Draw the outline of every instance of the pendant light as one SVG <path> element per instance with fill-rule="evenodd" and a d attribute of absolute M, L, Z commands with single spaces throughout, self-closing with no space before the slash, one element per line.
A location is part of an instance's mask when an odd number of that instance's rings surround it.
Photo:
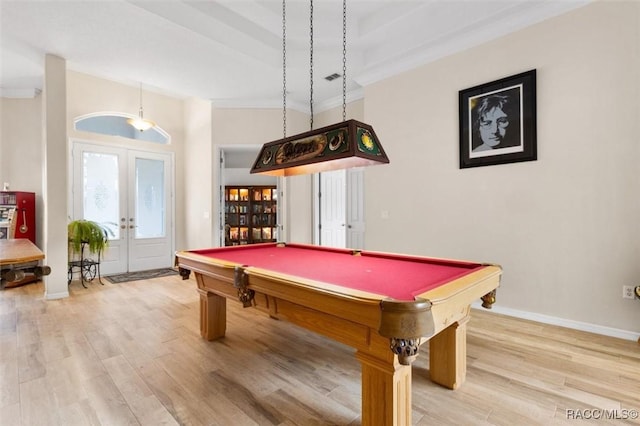
<path fill-rule="evenodd" d="M 138 117 L 129 119 L 126 121 L 136 129 L 142 132 L 156 126 L 156 123 L 150 120 L 144 119 L 143 115 L 142 94 L 142 83 L 140 83 L 140 104 L 139 113 Z"/>
<path fill-rule="evenodd" d="M 263 145 L 250 172 L 276 176 L 285 176 L 323 172 L 354 167 L 358 167 L 389 163 L 389 159 L 381 146 L 372 126 L 352 119 L 346 121 L 346 0 L 343 0 L 343 110 L 342 122 L 314 130 L 313 125 L 313 0 L 310 0 L 310 77 L 311 81 L 310 98 L 310 131 L 290 137 L 286 135 L 286 1 L 283 2 L 283 138 Z"/>

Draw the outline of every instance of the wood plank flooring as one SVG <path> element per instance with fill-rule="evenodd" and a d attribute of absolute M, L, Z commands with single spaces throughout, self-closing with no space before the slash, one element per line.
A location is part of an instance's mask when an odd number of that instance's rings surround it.
<path fill-rule="evenodd" d="M 86 290 L 77 281 L 70 284 L 71 298 L 45 301 L 41 282 L 0 292 L 0 425 L 297 425 L 360 425 L 360 367 L 350 348 L 229 302 L 227 338 L 209 343 L 199 337 L 198 297 L 193 278 L 186 282 L 175 276 L 120 284 L 90 284 Z M 418 425 L 524 425 L 576 424 L 575 416 L 606 415 L 624 417 L 640 411 L 640 345 L 634 342 L 590 334 L 474 310 L 468 326 L 468 373 L 466 382 L 454 392 L 429 382 L 427 344 L 413 367 L 413 424 Z M 590 420 L 590 424 L 640 424 L 639 418 Z"/>

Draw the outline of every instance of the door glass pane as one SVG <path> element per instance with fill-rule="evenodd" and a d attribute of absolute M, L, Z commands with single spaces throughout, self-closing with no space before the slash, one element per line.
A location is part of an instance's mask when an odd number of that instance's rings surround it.
<path fill-rule="evenodd" d="M 158 160 L 140 158 L 136 158 L 135 164 L 136 172 L 136 184 L 135 207 L 136 214 L 135 221 L 136 227 L 135 238 L 157 238 L 165 236 L 165 214 L 164 161 Z"/>
<path fill-rule="evenodd" d="M 119 209 L 119 191 L 118 156 L 110 154 L 83 152 L 83 219 L 94 221 L 110 229 L 109 239 L 120 239 L 118 223 Z"/>

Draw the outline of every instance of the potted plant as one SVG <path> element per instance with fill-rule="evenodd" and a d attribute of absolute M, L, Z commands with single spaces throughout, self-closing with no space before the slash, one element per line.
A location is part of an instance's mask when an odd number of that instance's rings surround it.
<path fill-rule="evenodd" d="M 108 246 L 108 237 L 111 230 L 93 221 L 85 220 L 73 220 L 68 225 L 68 235 L 69 247 L 73 253 L 81 253 L 83 246 L 88 249 L 90 253 L 97 253 L 99 256 Z"/>

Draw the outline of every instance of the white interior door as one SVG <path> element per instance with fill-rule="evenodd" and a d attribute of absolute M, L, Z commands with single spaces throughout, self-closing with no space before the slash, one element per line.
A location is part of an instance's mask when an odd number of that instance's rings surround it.
<path fill-rule="evenodd" d="M 338 170 L 336 171 L 326 172 L 320 173 L 320 244 L 324 246 L 338 247 L 342 248 L 346 247 L 346 170 Z"/>
<path fill-rule="evenodd" d="M 347 206 L 347 228 L 346 243 L 347 247 L 354 249 L 364 249 L 365 224 L 364 211 L 364 168 L 347 169 L 347 198 L 346 202 Z"/>
<path fill-rule="evenodd" d="M 320 198 L 319 202 L 320 208 L 319 220 L 320 224 L 320 245 L 344 248 L 364 249 L 365 224 L 364 215 L 364 171 L 361 167 L 351 169 L 320 173 Z"/>
<path fill-rule="evenodd" d="M 173 157 L 166 153 L 154 153 L 81 143 L 73 143 L 73 219 L 86 219 L 100 223 L 109 230 L 109 248 L 101 260 L 101 271 L 104 275 L 133 271 L 170 267 L 173 259 Z"/>

